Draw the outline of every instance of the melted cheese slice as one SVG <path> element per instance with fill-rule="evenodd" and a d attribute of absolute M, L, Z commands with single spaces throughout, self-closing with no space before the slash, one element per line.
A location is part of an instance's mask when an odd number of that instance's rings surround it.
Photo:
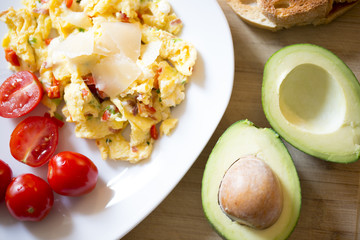
<path fill-rule="evenodd" d="M 87 29 L 88 28 L 92 26 L 92 23 L 90 18 L 83 12 L 75 12 L 68 10 L 67 9 L 66 13 L 63 18 L 65 21 L 70 23 L 76 26 Z"/>
<path fill-rule="evenodd" d="M 63 41 L 59 38 L 52 41 L 49 47 L 49 63 L 56 64 L 62 64 L 68 61 L 82 73 L 86 74 L 91 71 L 95 79 L 96 83 L 98 89 L 104 92 L 110 97 L 114 97 L 122 92 L 134 81 L 140 76 L 141 70 L 136 63 L 140 55 L 141 39 L 141 32 L 139 26 L 136 24 L 117 22 L 103 22 L 96 29 L 92 28 L 85 32 L 80 32 L 72 33 Z M 149 61 L 154 61 L 158 54 L 158 49 L 153 55 Z"/>
<path fill-rule="evenodd" d="M 96 43 L 95 52 L 102 55 L 106 56 L 119 53 L 125 55 L 133 61 L 136 62 L 140 55 L 141 37 L 141 32 L 139 27 L 137 24 L 118 22 L 102 22 L 97 32 L 97 36 Z"/>
<path fill-rule="evenodd" d="M 143 62 L 145 66 L 151 65 L 157 58 L 160 54 L 160 50 L 162 45 L 162 42 L 160 41 L 155 41 L 141 46 L 141 59 Z"/>
<path fill-rule="evenodd" d="M 97 88 L 105 93 L 112 98 L 115 97 L 122 92 L 134 81 L 139 77 L 141 73 L 141 69 L 129 58 L 123 54 L 115 54 L 104 58 L 97 64 L 96 64 L 92 70 L 92 73 L 96 82 Z"/>
<path fill-rule="evenodd" d="M 94 50 L 94 35 L 93 31 L 89 31 L 85 32 L 78 32 L 70 34 L 65 40 L 61 41 L 60 37 L 53 39 L 50 44 L 48 50 L 48 55 L 51 59 L 48 61 L 55 64 L 62 61 L 66 58 L 73 59 L 82 56 L 89 56 L 93 54 Z"/>

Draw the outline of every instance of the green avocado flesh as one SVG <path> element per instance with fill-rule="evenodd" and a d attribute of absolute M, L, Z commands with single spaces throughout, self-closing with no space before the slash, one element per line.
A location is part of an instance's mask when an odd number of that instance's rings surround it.
<path fill-rule="evenodd" d="M 202 183 L 202 203 L 204 212 L 210 223 L 214 228 L 223 238 L 231 240 L 257 240 L 286 239 L 291 233 L 295 227 L 300 213 L 301 201 L 301 192 L 299 179 L 294 165 L 292 159 L 283 143 L 272 129 L 262 128 L 257 128 L 249 120 L 242 120 L 235 123 L 227 129 L 219 139 L 212 151 L 207 162 L 204 172 Z M 262 230 L 258 230 L 238 223 L 230 219 L 222 210 L 218 199 L 219 187 L 225 174 L 231 165 L 239 159 L 247 156 L 254 156 L 266 163 L 277 177 L 282 188 L 283 206 L 280 217 L 272 226 Z"/>
<path fill-rule="evenodd" d="M 334 162 L 346 163 L 355 161 L 359 159 L 360 151 L 360 85 L 352 71 L 338 57 L 328 50 L 318 46 L 309 44 L 295 44 L 281 49 L 271 56 L 265 65 L 263 78 L 262 93 L 262 105 L 266 116 L 273 129 L 287 141 L 295 147 L 302 151 L 318 158 Z"/>

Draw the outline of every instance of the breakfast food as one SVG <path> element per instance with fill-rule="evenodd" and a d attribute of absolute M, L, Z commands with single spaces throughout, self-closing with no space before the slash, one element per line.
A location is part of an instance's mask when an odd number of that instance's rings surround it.
<path fill-rule="evenodd" d="M 44 116 L 45 117 L 37 116 L 30 116 L 25 119 L 18 124 L 11 134 L 9 143 L 11 155 L 20 162 L 33 167 L 39 167 L 46 164 L 55 152 L 58 144 L 59 134 L 57 121 L 52 118 Z"/>
<path fill-rule="evenodd" d="M 77 137 L 95 139 L 103 159 L 127 160 L 134 163 L 149 157 L 152 151 L 154 141 L 162 134 L 170 134 L 178 121 L 171 116 L 171 109 L 182 102 L 185 96 L 185 86 L 192 71 L 197 55 L 196 50 L 192 44 L 176 36 L 181 31 L 182 22 L 171 9 L 168 1 L 131 0 L 101 1 L 97 0 L 23 0 L 24 8 L 17 10 L 10 8 L 1 14 L 1 20 L 7 24 L 9 30 L 3 41 L 3 46 L 7 53 L 7 59 L 11 69 L 16 71 L 25 70 L 37 73 L 45 93 L 41 103 L 49 107 L 51 116 L 55 114 L 64 99 L 65 104 L 61 110 L 67 121 L 75 123 L 75 133 Z M 126 135 L 126 128 L 130 128 L 130 134 Z"/>
<path fill-rule="evenodd" d="M 81 196 L 89 193 L 95 189 L 98 179 L 98 170 L 95 164 L 87 157 L 79 153 L 67 151 L 64 151 L 57 154 L 51 158 L 49 162 L 48 167 L 47 179 L 50 186 L 56 193 L 67 196 Z"/>
<path fill-rule="evenodd" d="M 211 152 L 204 171 L 202 183 L 202 203 L 205 214 L 210 223 L 223 238 L 228 240 L 287 239 L 295 227 L 300 214 L 301 200 L 301 192 L 299 180 L 295 166 L 289 153 L 277 134 L 273 130 L 265 128 L 257 128 L 249 120 L 241 120 L 230 126 L 219 139 Z"/>
<path fill-rule="evenodd" d="M 13 176 L 13 174 L 12 170 L 8 164 L 4 161 L 0 159 L 0 202 L 1 202 L 5 199 L 5 195 L 7 187 L 10 183 Z"/>
<path fill-rule="evenodd" d="M 359 0 L 313 0 L 309 1 L 303 0 L 255 0 L 227 0 L 228 3 L 239 16 L 245 21 L 258 27 L 268 29 L 274 31 L 295 26 L 306 25 L 310 24 L 317 25 L 329 23 L 336 18 L 341 15 L 360 2 Z"/>
<path fill-rule="evenodd" d="M 343 61 L 330 51 L 319 46 L 308 44 L 294 44 L 281 49 L 272 55 L 267 62 L 264 69 L 262 92 L 262 104 L 265 115 L 274 130 L 295 147 L 313 156 L 329 161 L 343 163 L 353 162 L 359 159 L 360 155 L 359 141 L 360 133 L 360 116 L 359 112 L 360 96 L 360 85 L 354 74 Z"/>
<path fill-rule="evenodd" d="M 48 215 L 52 208 L 54 203 L 54 194 L 52 190 L 47 182 L 41 178 L 35 175 L 30 173 L 26 173 L 15 177 L 12 179 L 6 191 L 5 201 L 7 208 L 12 216 L 16 219 L 20 221 L 28 221 L 37 222 L 42 220 Z"/>

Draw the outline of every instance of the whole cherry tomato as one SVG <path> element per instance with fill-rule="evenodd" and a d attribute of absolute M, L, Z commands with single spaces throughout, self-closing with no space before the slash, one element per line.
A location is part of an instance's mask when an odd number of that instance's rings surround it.
<path fill-rule="evenodd" d="M 47 179 L 52 189 L 57 193 L 62 195 L 71 196 L 79 196 L 88 193 L 94 189 L 96 185 L 98 177 L 98 170 L 94 163 L 88 158 L 82 154 L 68 151 L 64 151 L 59 153 L 50 159 L 48 169 Z"/>
<path fill-rule="evenodd" d="M 17 126 L 13 131 L 11 135 L 10 142 L 10 151 L 13 157 L 19 161 L 33 167 L 38 167 L 44 165 L 51 158 L 55 151 L 58 143 L 58 125 L 53 119 L 49 117 L 31 116 L 20 122 Z"/>
<path fill-rule="evenodd" d="M 52 190 L 46 181 L 39 177 L 32 174 L 23 174 L 13 179 L 7 189 L 5 199 L 7 207 L 12 216 L 19 220 L 24 221 L 40 221 L 48 214 L 52 207 L 54 202 L 54 195 Z"/>
<path fill-rule="evenodd" d="M 12 175 L 12 171 L 8 164 L 1 160 L 0 161 L 0 201 L 3 201 L 5 197 L 6 190 L 11 181 Z"/>
<path fill-rule="evenodd" d="M 13 118 L 22 116 L 28 113 L 34 109 L 38 105 L 42 98 L 43 94 L 43 90 L 41 85 L 39 81 L 36 76 L 32 73 L 28 71 L 21 71 L 12 75 L 6 79 L 0 87 L 0 116 L 7 118 Z"/>

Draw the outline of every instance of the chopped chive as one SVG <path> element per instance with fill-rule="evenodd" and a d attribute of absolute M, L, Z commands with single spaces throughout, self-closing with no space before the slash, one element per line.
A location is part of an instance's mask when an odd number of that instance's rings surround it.
<path fill-rule="evenodd" d="M 84 32 L 86 30 L 83 28 L 79 28 L 79 30 L 78 28 L 79 32 Z"/>
<path fill-rule="evenodd" d="M 116 107 L 114 105 L 110 105 L 106 107 L 105 110 L 107 110 L 112 114 L 116 114 Z"/>
<path fill-rule="evenodd" d="M 37 41 L 37 39 L 33 37 L 30 37 L 28 41 L 30 45 L 31 44 L 35 44 Z"/>
<path fill-rule="evenodd" d="M 106 141 L 107 144 L 109 144 L 113 141 L 111 139 L 107 138 Z"/>

